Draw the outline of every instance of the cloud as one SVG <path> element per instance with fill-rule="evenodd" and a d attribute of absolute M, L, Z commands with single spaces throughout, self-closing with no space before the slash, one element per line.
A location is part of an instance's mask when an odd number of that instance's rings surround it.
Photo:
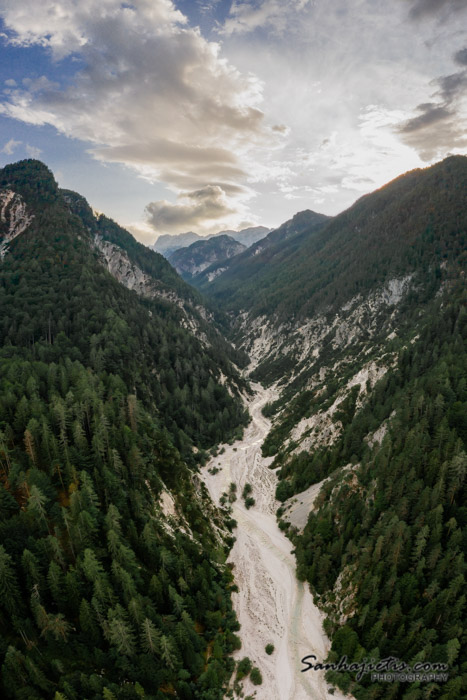
<path fill-rule="evenodd" d="M 422 159 L 428 161 L 441 157 L 448 151 L 464 150 L 467 145 L 467 134 L 465 128 L 467 79 L 467 69 L 462 71 L 437 78 L 432 84 L 438 88 L 432 95 L 439 101 L 419 104 L 416 110 L 417 114 L 398 125 L 396 129 L 406 143 L 416 149 Z"/>
<path fill-rule="evenodd" d="M 460 2 L 405 0 L 391 4 L 384 0 L 317 2 L 313 0 L 235 0 L 215 9 L 220 0 L 196 0 L 192 13 L 205 29 L 229 11 L 225 24 L 217 28 L 223 44 L 207 40 L 169 0 L 41 0 L 1 0 L 0 11 L 9 42 L 19 47 L 42 46 L 56 63 L 47 76 L 64 82 L 60 85 L 34 75 L 34 80 L 5 85 L 0 113 L 33 124 L 49 124 L 71 138 L 83 140 L 88 151 L 101 163 L 121 163 L 132 171 L 123 173 L 129 182 L 134 171 L 147 182 L 135 184 L 134 191 L 160 181 L 166 190 L 139 200 L 128 191 L 128 202 L 138 201 L 138 210 L 128 212 L 128 220 L 149 235 L 137 218 L 145 203 L 152 200 L 146 212 L 151 225 L 171 230 L 193 228 L 202 233 L 218 223 L 236 229 L 238 220 L 252 219 L 252 207 L 259 222 L 275 226 L 299 209 L 314 208 L 316 202 L 327 213 L 335 213 L 350 204 L 352 199 L 408 169 L 423 165 L 421 158 L 430 159 L 462 147 L 462 125 L 466 123 L 465 84 L 462 69 L 466 67 L 465 39 L 459 26 Z M 409 11 L 421 18 L 416 25 L 406 20 Z M 212 14 L 212 22 L 199 15 L 201 7 Z M 298 199 L 284 205 L 284 195 Z"/>
<path fill-rule="evenodd" d="M 222 188 L 218 186 L 210 185 L 200 189 L 185 193 L 179 197 L 178 203 L 174 204 L 167 201 L 161 201 L 150 203 L 147 207 L 148 221 L 156 230 L 165 233 L 176 233 L 182 231 L 191 230 L 220 220 L 227 219 L 235 213 L 235 209 L 231 207 Z"/>
<path fill-rule="evenodd" d="M 22 143 L 21 141 L 17 141 L 14 139 L 10 139 L 3 147 L 1 151 L 3 153 L 7 155 L 12 155 L 18 146 Z"/>
<path fill-rule="evenodd" d="M 161 138 L 148 142 L 136 142 L 120 146 L 92 149 L 93 154 L 99 159 L 108 162 L 130 163 L 142 172 L 150 176 L 156 172 L 159 179 L 178 189 L 192 189 L 198 187 L 205 180 L 223 180 L 227 192 L 237 181 L 245 178 L 245 173 L 234 153 L 225 148 L 190 144 L 176 143 L 170 140 Z"/>
<path fill-rule="evenodd" d="M 11 90 L 0 107 L 0 113 L 35 125 L 50 124 L 69 137 L 88 141 L 93 156 L 102 161 L 123 163 L 150 180 L 163 182 L 185 201 L 194 192 L 209 186 L 220 187 L 224 197 L 231 200 L 223 209 L 232 213 L 238 192 L 254 164 L 254 151 L 271 144 L 282 136 L 267 127 L 261 109 L 262 85 L 252 74 L 241 73 L 222 56 L 220 45 L 203 38 L 198 30 L 186 27 L 186 20 L 170 0 L 135 0 L 134 4 L 123 4 L 117 0 L 45 0 L 39 4 L 34 0 L 4 0 L 0 13 L 9 32 L 9 42 L 24 48 L 34 44 L 47 48 L 58 61 L 67 56 L 79 59 L 77 72 L 71 85 L 61 87 L 44 77 L 24 81 L 22 86 Z M 161 202 L 161 215 L 151 220 L 170 221 L 166 202 Z M 219 200 L 210 196 L 211 206 L 203 206 L 206 212 L 214 215 Z M 173 212 L 186 211 L 188 204 L 176 202 Z M 198 203 L 195 213 L 204 210 Z"/>
<path fill-rule="evenodd" d="M 35 146 L 29 145 L 31 144 L 26 144 L 25 149 L 28 156 L 30 158 L 38 159 L 41 155 L 42 152 L 41 149 Z"/>
<path fill-rule="evenodd" d="M 426 103 L 418 106 L 417 111 L 421 114 L 406 121 L 404 125 L 399 128 L 400 133 L 407 134 L 424 129 L 438 123 L 452 118 L 453 114 L 447 107 L 433 103 Z"/>
<path fill-rule="evenodd" d="M 440 97 L 444 100 L 446 104 L 450 104 L 456 100 L 459 97 L 466 94 L 467 82 L 467 69 L 459 72 L 439 78 L 437 82 L 440 88 L 439 93 Z"/>
<path fill-rule="evenodd" d="M 415 20 L 420 18 L 437 15 L 441 17 L 454 12 L 460 11 L 465 9 L 465 0 L 416 0 L 413 4 L 410 10 L 410 17 Z"/>
<path fill-rule="evenodd" d="M 467 65 L 467 48 L 465 48 L 458 51 L 454 54 L 454 60 L 457 64 L 462 65 Z"/>
<path fill-rule="evenodd" d="M 2 0 L 2 7 L 0 11 L 7 29 L 12 33 L 9 38 L 12 45 L 23 46 L 39 45 L 51 49 L 56 60 L 89 49 L 104 52 L 113 29 L 120 38 L 122 29 L 126 28 L 134 37 L 137 30 L 141 30 L 144 36 L 156 27 L 162 34 L 177 24 L 183 25 L 187 22 L 185 16 L 175 8 L 171 0 L 136 0 L 134 4 L 126 4 L 112 0 L 99 0 L 99 4 L 92 0 L 58 0 L 54 2 L 46 0 L 40 3 L 30 0 L 19 3 L 15 0 Z M 98 36 L 105 41 L 101 48 L 93 40 Z M 95 21 L 94 32 L 92 25 L 93 17 Z M 136 21 L 141 17 L 141 22 Z"/>
<path fill-rule="evenodd" d="M 277 34 L 283 34 L 290 26 L 304 8 L 310 4 L 310 0 L 290 0 L 286 3 L 281 0 L 262 0 L 241 2 L 234 0 L 231 6 L 229 14 L 221 30 L 222 34 L 248 33 L 260 28 L 266 29 Z"/>

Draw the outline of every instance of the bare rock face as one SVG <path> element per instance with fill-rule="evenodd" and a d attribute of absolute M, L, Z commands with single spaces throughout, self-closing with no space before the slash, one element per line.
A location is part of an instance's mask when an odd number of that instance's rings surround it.
<path fill-rule="evenodd" d="M 166 290 L 162 286 L 158 286 L 156 280 L 142 270 L 136 265 L 130 261 L 129 257 L 125 250 L 114 244 L 105 240 L 100 236 L 96 236 L 94 240 L 96 246 L 100 252 L 102 261 L 105 266 L 112 275 L 116 279 L 130 290 L 134 290 L 139 295 L 153 298 L 159 297 L 176 304 L 181 308 L 183 307 L 183 301 L 175 292 Z"/>
<path fill-rule="evenodd" d="M 141 295 L 150 295 L 151 278 L 138 267 L 130 262 L 129 258 L 125 251 L 117 245 L 105 240 L 100 236 L 95 236 L 95 245 L 101 253 L 103 262 L 111 274 L 121 283 L 129 289 L 134 290 Z"/>
<path fill-rule="evenodd" d="M 206 321 L 211 320 L 204 307 L 198 305 L 194 306 L 190 305 L 173 290 L 168 289 L 142 270 L 136 264 L 132 263 L 126 251 L 117 245 L 106 240 L 102 236 L 96 235 L 93 242 L 100 253 L 101 262 L 115 279 L 129 289 L 135 291 L 138 295 L 150 298 L 158 298 L 176 305 L 183 313 L 181 325 L 197 336 L 204 345 L 209 345 L 206 335 L 201 329 L 197 317 L 197 313 Z"/>
<path fill-rule="evenodd" d="M 0 193 L 0 257 L 3 258 L 11 241 L 26 230 L 33 218 L 33 215 L 28 213 L 25 202 L 20 195 L 11 190 L 7 190 Z"/>

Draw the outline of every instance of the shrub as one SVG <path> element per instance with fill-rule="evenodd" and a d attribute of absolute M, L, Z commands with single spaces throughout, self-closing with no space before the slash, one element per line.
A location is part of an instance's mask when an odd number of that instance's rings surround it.
<path fill-rule="evenodd" d="M 251 670 L 250 677 L 251 680 L 254 685 L 261 685 L 262 683 L 262 676 L 260 670 L 256 667 L 255 667 Z"/>
<path fill-rule="evenodd" d="M 247 483 L 246 483 L 243 489 L 242 494 L 242 496 L 245 500 L 249 494 L 252 493 L 252 489 L 253 491 L 251 484 Z"/>
<path fill-rule="evenodd" d="M 252 668 L 252 661 L 247 657 L 245 657 L 238 663 L 236 677 L 239 681 L 249 674 Z"/>

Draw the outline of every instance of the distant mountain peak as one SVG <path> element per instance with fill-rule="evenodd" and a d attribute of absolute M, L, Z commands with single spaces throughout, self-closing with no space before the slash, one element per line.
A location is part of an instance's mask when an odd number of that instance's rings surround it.
<path fill-rule="evenodd" d="M 187 247 L 196 242 L 208 240 L 224 235 L 230 236 L 238 242 L 248 247 L 268 234 L 270 229 L 263 226 L 256 226 L 243 229 L 239 231 L 229 230 L 223 230 L 214 234 L 203 236 L 191 231 L 178 234 L 163 234 L 159 236 L 153 246 L 153 249 L 168 258 L 178 249 Z"/>
<path fill-rule="evenodd" d="M 238 242 L 231 236 L 224 234 L 197 241 L 187 247 L 181 248 L 175 251 L 168 256 L 169 261 L 183 278 L 188 281 L 194 276 L 200 273 L 212 265 L 221 263 L 236 255 L 246 250 L 246 246 Z"/>

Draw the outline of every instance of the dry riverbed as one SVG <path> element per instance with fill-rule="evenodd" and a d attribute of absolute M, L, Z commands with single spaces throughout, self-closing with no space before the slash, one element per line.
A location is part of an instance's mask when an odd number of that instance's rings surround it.
<path fill-rule="evenodd" d="M 244 683 L 245 696 L 255 693 L 256 700 L 323 700 L 327 698 L 341 699 L 345 697 L 336 689 L 332 696 L 328 691 L 329 684 L 325 681 L 324 672 L 309 671 L 302 673 L 301 659 L 308 654 L 314 654 L 320 662 L 325 660 L 330 644 L 322 628 L 323 615 L 314 604 L 307 584 L 300 583 L 295 577 L 295 562 L 290 541 L 278 528 L 275 513 L 280 504 L 275 498 L 277 476 L 267 467 L 273 459 L 261 457 L 261 446 L 270 428 L 270 421 L 261 414 L 262 407 L 276 397 L 274 389 L 254 385 L 255 395 L 248 403 L 252 421 L 246 430 L 243 439 L 230 446 L 226 445 L 224 453 L 212 458 L 203 470 L 203 477 L 212 498 L 217 504 L 232 482 L 237 485 L 237 499 L 233 504 L 232 516 L 239 525 L 234 531 L 236 541 L 229 557 L 239 591 L 233 594 L 233 602 L 241 627 L 239 634 L 243 647 L 234 655 L 238 660 L 247 655 L 260 670 L 263 678 L 262 686 L 254 686 L 248 678 Z M 246 483 L 251 484 L 255 505 L 249 509 L 245 508 L 242 491 Z M 270 643 L 274 645 L 275 651 L 268 657 L 264 647 Z M 219 472 L 211 475 L 208 470 L 217 467 Z"/>

